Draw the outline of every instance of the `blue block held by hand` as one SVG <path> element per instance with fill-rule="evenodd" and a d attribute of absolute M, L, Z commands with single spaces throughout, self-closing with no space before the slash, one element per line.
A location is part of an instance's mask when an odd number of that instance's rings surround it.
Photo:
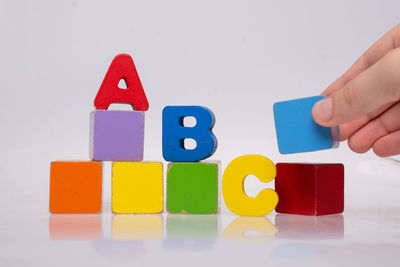
<path fill-rule="evenodd" d="M 163 109 L 162 118 L 162 142 L 163 156 L 166 161 L 177 162 L 196 162 L 210 157 L 215 151 L 217 147 L 217 140 L 212 131 L 215 121 L 214 115 L 210 109 L 200 106 L 167 106 Z M 184 139 L 193 139 L 196 143 L 196 147 L 193 149 L 188 149 L 184 147 Z M 184 117 L 193 117 L 196 119 L 196 123 L 193 127 L 184 126 Z"/>
<path fill-rule="evenodd" d="M 276 131 L 279 150 L 281 154 L 285 154 L 314 151 L 338 147 L 339 132 L 338 127 L 331 128 L 321 126 L 314 122 L 312 115 L 312 109 L 315 104 L 316 103 L 324 98 L 324 96 L 314 96 L 305 98 L 279 102 L 275 103 L 273 107 Z"/>

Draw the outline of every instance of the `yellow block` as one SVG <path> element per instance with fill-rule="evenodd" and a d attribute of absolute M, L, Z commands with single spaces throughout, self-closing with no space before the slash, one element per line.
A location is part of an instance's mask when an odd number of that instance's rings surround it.
<path fill-rule="evenodd" d="M 163 210 L 163 166 L 161 162 L 114 162 L 112 169 L 112 209 L 114 213 L 161 213 Z"/>
<path fill-rule="evenodd" d="M 222 188 L 224 200 L 228 208 L 234 213 L 241 216 L 263 216 L 271 212 L 276 206 L 278 202 L 278 194 L 272 189 L 264 189 L 255 197 L 249 197 L 244 190 L 244 180 L 249 175 L 254 175 L 262 182 L 266 183 L 272 181 L 276 175 L 276 168 L 273 162 L 264 156 L 258 155 L 246 155 L 233 159 L 224 171 L 222 182 Z"/>
<path fill-rule="evenodd" d="M 261 242 L 268 241 L 274 239 L 274 235 L 278 232 L 277 228 L 265 217 L 238 217 L 227 227 L 225 229 L 222 234 L 224 238 L 244 242 Z M 245 235 L 249 232 L 257 232 L 257 235 L 253 236 Z"/>
<path fill-rule="evenodd" d="M 162 215 L 129 215 L 123 214 L 125 215 L 113 215 L 112 222 L 112 238 L 120 240 L 131 240 L 154 239 L 163 239 L 163 220 Z"/>

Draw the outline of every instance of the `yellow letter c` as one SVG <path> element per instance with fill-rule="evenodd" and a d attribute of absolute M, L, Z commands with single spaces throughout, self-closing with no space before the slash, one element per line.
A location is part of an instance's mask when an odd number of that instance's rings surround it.
<path fill-rule="evenodd" d="M 249 175 L 254 175 L 262 182 L 266 183 L 272 181 L 276 175 L 276 168 L 273 162 L 264 156 L 258 155 L 245 155 L 236 158 L 230 162 L 223 174 L 222 185 L 223 198 L 228 208 L 234 213 L 241 216 L 263 216 L 271 212 L 276 206 L 278 202 L 278 194 L 272 189 L 264 189 L 255 197 L 249 197 L 244 190 L 244 180 Z"/>

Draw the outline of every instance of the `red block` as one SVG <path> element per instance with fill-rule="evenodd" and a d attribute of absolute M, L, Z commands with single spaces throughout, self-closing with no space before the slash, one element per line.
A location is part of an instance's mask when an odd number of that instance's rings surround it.
<path fill-rule="evenodd" d="M 278 204 L 275 210 L 279 213 L 283 213 L 305 215 L 322 215 L 342 213 L 344 208 L 344 168 L 343 164 L 315 164 L 293 163 L 277 163 L 277 175 L 275 179 L 275 190 L 278 194 L 279 198 Z"/>
<path fill-rule="evenodd" d="M 114 58 L 108 70 L 101 86 L 97 94 L 94 102 L 96 109 L 107 109 L 111 103 L 124 103 L 131 104 L 134 109 L 140 111 L 144 111 L 148 110 L 149 105 L 144 91 L 133 61 L 129 55 L 125 54 L 120 54 Z M 123 89 L 118 86 L 121 79 L 125 81 L 127 88 Z"/>

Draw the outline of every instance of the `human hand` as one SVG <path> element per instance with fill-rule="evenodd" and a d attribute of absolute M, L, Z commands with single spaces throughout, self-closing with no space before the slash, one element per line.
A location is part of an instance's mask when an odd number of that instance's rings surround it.
<path fill-rule="evenodd" d="M 313 118 L 319 124 L 326 127 L 339 126 L 341 141 L 348 139 L 348 144 L 351 150 L 358 153 L 366 153 L 371 147 L 377 156 L 385 157 L 400 154 L 400 23 L 383 36 L 374 44 L 351 66 L 349 70 L 329 86 L 322 94 L 328 97 L 316 103 L 312 111 Z"/>

